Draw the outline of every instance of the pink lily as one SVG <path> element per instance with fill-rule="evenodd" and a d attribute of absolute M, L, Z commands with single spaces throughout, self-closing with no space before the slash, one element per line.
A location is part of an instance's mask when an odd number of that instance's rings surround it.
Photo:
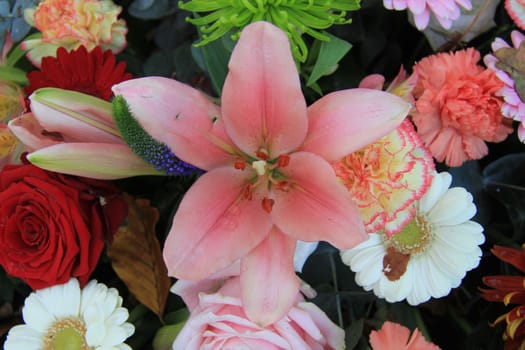
<path fill-rule="evenodd" d="M 153 77 L 130 80 L 114 86 L 114 94 L 123 96 L 135 117 L 154 138 L 167 144 L 179 158 L 207 171 L 187 192 L 176 213 L 164 247 L 164 258 L 171 276 L 188 280 L 202 279 L 240 259 L 241 289 L 245 311 L 249 318 L 261 325 L 268 325 L 283 317 L 293 304 L 300 286 L 292 264 L 296 241 L 327 241 L 337 247 L 352 247 L 367 238 L 356 207 L 344 186 L 338 181 L 330 163 L 388 133 L 402 121 L 410 109 L 410 104 L 391 94 L 369 89 L 355 89 L 331 93 L 307 108 L 287 37 L 280 29 L 266 22 L 255 22 L 244 29 L 229 61 L 229 72 L 224 85 L 220 108 L 195 89 L 167 78 Z"/>
<path fill-rule="evenodd" d="M 142 175 L 162 175 L 154 167 L 134 154 L 121 137 L 113 121 L 111 111 L 111 103 L 95 97 L 78 92 L 53 88 L 43 88 L 34 92 L 30 97 L 32 112 L 24 114 L 11 120 L 8 125 L 12 133 L 22 142 L 29 153 L 27 158 L 32 164 L 47 170 L 69 174 L 100 179 L 114 179 Z"/>

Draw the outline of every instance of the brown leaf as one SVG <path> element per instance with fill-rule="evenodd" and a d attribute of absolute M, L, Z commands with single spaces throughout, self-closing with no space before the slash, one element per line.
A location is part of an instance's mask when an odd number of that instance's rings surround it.
<path fill-rule="evenodd" d="M 494 52 L 495 56 L 500 60 L 496 63 L 496 67 L 503 70 L 511 76 L 515 83 L 515 88 L 521 100 L 525 102 L 525 43 L 522 43 L 518 49 L 508 47 L 502 48 Z"/>
<path fill-rule="evenodd" d="M 150 206 L 149 200 L 137 199 L 127 196 L 129 208 L 126 227 L 121 227 L 115 236 L 112 244 L 108 246 L 108 255 L 111 259 L 113 268 L 117 274 L 139 301 L 161 318 L 163 314 L 171 283 L 162 255 L 159 243 L 155 233 L 155 227 L 159 217 L 158 209 Z"/>

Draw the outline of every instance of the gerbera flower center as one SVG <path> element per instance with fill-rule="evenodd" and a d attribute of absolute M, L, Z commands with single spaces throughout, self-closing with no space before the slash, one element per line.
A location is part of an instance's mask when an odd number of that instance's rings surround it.
<path fill-rule="evenodd" d="M 85 339 L 86 331 L 86 327 L 84 321 L 79 318 L 68 317 L 56 321 L 48 330 L 44 338 L 44 343 L 43 350 L 93 350 L 93 347 L 88 346 Z"/>
<path fill-rule="evenodd" d="M 431 228 L 424 216 L 416 215 L 400 232 L 391 236 L 388 241 L 393 248 L 399 253 L 412 255 L 422 252 L 427 248 L 431 238 Z"/>

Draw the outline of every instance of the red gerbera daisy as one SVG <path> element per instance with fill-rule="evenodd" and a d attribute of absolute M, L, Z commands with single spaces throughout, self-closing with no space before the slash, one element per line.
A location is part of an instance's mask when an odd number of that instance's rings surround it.
<path fill-rule="evenodd" d="M 24 89 L 28 96 L 34 91 L 43 87 L 53 87 L 77 91 L 101 98 L 108 101 L 112 95 L 111 86 L 113 85 L 132 78 L 131 74 L 125 72 L 126 66 L 125 62 L 116 63 L 116 57 L 109 49 L 103 52 L 101 48 L 97 46 L 92 51 L 88 52 L 84 46 L 80 46 L 79 48 L 68 52 L 65 48 L 61 47 L 57 50 L 57 57 L 48 56 L 43 58 L 40 70 L 33 71 L 27 74 L 29 85 Z"/>

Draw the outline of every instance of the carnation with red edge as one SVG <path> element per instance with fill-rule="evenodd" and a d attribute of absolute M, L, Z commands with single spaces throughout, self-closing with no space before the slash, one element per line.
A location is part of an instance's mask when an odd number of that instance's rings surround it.
<path fill-rule="evenodd" d="M 20 278 L 33 289 L 39 289 L 66 282 L 72 277 L 77 277 L 82 287 L 86 283 L 97 264 L 106 240 L 110 240 L 127 213 L 127 205 L 117 189 L 108 182 L 66 175 L 45 171 L 35 166 L 27 165 L 7 165 L 0 174 L 0 216 L 2 220 L 0 224 L 0 264 L 9 275 Z"/>
<path fill-rule="evenodd" d="M 240 290 L 240 277 L 232 277 L 225 281 L 212 283 L 208 280 L 204 283 L 197 282 L 191 283 L 179 280 L 171 290 L 186 296 L 184 300 L 192 300 L 190 308 L 191 313 L 189 318 L 173 344 L 172 348 L 189 350 L 206 348 L 215 349 L 331 349 L 344 349 L 344 331 L 331 321 L 315 304 L 305 301 L 301 294 L 297 294 L 296 302 L 282 319 L 263 327 L 251 321 L 244 312 Z M 177 287 L 178 283 L 183 283 L 182 288 Z M 192 292 L 197 295 L 189 296 Z M 198 300 L 197 305 L 193 302 Z"/>
<path fill-rule="evenodd" d="M 451 53 L 441 53 L 425 57 L 412 68 L 418 75 L 419 79 L 413 93 L 416 99 L 416 110 L 412 115 L 412 119 L 423 141 L 438 162 L 445 162 L 448 166 L 455 167 L 460 166 L 464 161 L 483 158 L 488 152 L 488 148 L 485 142 L 501 142 L 512 132 L 511 121 L 504 118 L 500 110 L 503 102 L 496 94 L 503 87 L 503 83 L 497 78 L 494 72 L 477 64 L 480 59 L 480 53 L 473 48 Z"/>
<path fill-rule="evenodd" d="M 24 20 L 43 34 L 37 37 L 28 37 L 19 46 L 26 51 L 26 56 L 36 67 L 40 67 L 42 58 L 48 56 L 55 56 L 58 48 L 63 47 L 69 51 L 83 45 L 90 51 L 97 46 L 101 46 L 104 50 L 108 49 L 115 53 L 121 52 L 126 45 L 127 26 L 124 20 L 118 18 L 123 8 L 118 6 L 111 0 L 42 0 L 37 6 L 24 9 Z"/>
<path fill-rule="evenodd" d="M 43 58 L 40 70 L 36 70 L 28 73 L 29 84 L 25 89 L 27 97 L 36 90 L 45 87 L 53 87 L 76 91 L 100 98 L 109 101 L 112 94 L 111 87 L 115 84 L 125 81 L 132 78 L 131 74 L 125 72 L 126 64 L 124 61 L 117 63 L 116 57 L 111 50 L 104 51 L 98 46 L 88 52 L 84 46 L 80 46 L 77 50 L 68 51 L 62 47 L 58 48 L 56 57 L 48 56 Z"/>

